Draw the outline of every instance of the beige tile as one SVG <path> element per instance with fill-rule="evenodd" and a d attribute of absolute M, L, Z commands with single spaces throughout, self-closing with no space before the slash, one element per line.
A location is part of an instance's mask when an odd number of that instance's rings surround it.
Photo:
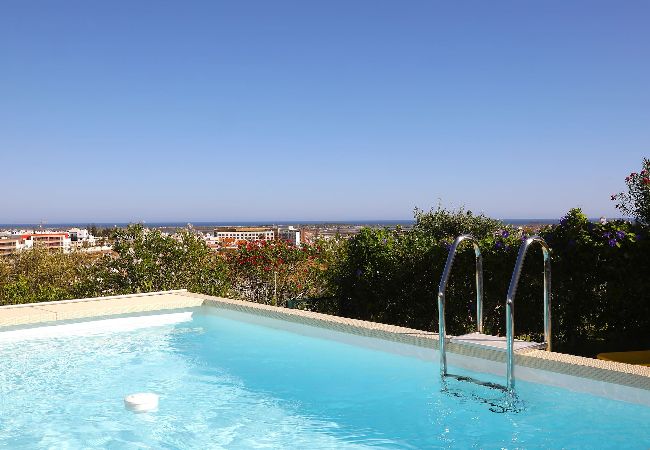
<path fill-rule="evenodd" d="M 162 293 L 142 294 L 66 301 L 39 303 L 32 306 L 14 305 L 0 307 L 0 327 L 5 326 L 28 324 L 58 320 L 66 320 L 142 312 L 183 308 L 201 306 L 204 300 L 196 297 L 181 295 L 177 292 L 160 292 Z"/>
<path fill-rule="evenodd" d="M 126 297 L 103 300 L 90 300 L 85 302 L 63 303 L 53 303 L 42 306 L 42 308 L 56 314 L 57 320 L 65 320 L 121 314 L 173 309 L 200 306 L 203 300 L 174 294 L 163 294 L 159 295 L 134 297 Z"/>
<path fill-rule="evenodd" d="M 0 327 L 5 326 L 11 326 L 35 323 L 51 321 L 56 320 L 56 314 L 36 307 L 19 307 L 21 308 L 7 309 L 1 312 L 0 313 Z"/>

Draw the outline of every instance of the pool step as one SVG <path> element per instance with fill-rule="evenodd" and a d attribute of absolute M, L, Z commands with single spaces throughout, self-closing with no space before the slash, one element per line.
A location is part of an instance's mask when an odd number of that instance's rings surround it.
<path fill-rule="evenodd" d="M 506 336 L 494 336 L 475 332 L 450 338 L 450 342 L 489 348 L 494 349 L 501 350 L 505 352 L 507 348 Z M 546 345 L 542 343 L 523 341 L 515 339 L 513 349 L 515 352 L 523 350 L 534 349 L 545 349 Z"/>

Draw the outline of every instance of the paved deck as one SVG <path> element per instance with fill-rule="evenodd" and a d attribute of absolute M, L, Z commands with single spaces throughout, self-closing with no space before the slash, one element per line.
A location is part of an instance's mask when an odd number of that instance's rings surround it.
<path fill-rule="evenodd" d="M 204 299 L 183 295 L 187 292 L 180 290 L 152 293 L 140 294 L 49 302 L 19 305 L 9 305 L 0 307 L 0 327 L 23 325 L 54 321 L 80 319 L 94 317 L 183 308 L 200 306 L 204 303 Z"/>

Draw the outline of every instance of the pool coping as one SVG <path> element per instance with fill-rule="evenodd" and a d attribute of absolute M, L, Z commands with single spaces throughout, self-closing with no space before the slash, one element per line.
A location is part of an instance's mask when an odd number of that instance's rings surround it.
<path fill-rule="evenodd" d="M 145 312 L 159 311 L 204 306 L 211 306 L 299 324 L 322 328 L 364 337 L 373 338 L 435 350 L 439 349 L 439 339 L 437 333 L 301 310 L 291 309 L 189 292 L 185 290 L 174 290 L 147 293 L 14 305 L 0 306 L 0 331 L 9 327 L 50 323 L 60 321 Z M 650 399 L 650 367 L 641 366 L 532 349 L 522 349 L 515 353 L 515 363 L 525 377 L 527 369 L 585 379 L 598 383 L 608 383 L 644 391 L 645 403 Z M 470 359 L 485 360 L 492 362 L 505 370 L 506 353 L 501 350 L 447 340 L 448 357 L 456 355 Z M 639 394 L 626 393 L 625 398 Z"/>

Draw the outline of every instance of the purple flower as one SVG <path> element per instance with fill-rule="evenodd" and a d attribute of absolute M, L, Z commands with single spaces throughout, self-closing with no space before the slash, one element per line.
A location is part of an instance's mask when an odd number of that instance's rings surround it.
<path fill-rule="evenodd" d="M 560 220 L 560 225 L 562 226 L 566 226 L 568 223 L 568 219 L 566 217 L 562 217 Z"/>
<path fill-rule="evenodd" d="M 638 241 L 642 240 L 642 235 L 638 233 L 636 233 L 635 236 L 636 239 L 634 240 Z"/>
<path fill-rule="evenodd" d="M 610 232 L 606 232 L 602 234 L 603 237 L 608 239 L 612 238 L 612 233 Z"/>
<path fill-rule="evenodd" d="M 626 235 L 627 234 L 623 231 L 617 231 L 616 234 L 616 238 L 619 240 L 623 239 Z"/>
<path fill-rule="evenodd" d="M 359 277 L 361 276 L 362 272 L 362 271 L 359 267 L 356 271 L 356 276 Z"/>
<path fill-rule="evenodd" d="M 608 243 L 610 247 L 615 247 L 617 243 L 616 239 L 609 239 Z"/>
<path fill-rule="evenodd" d="M 502 230 L 501 235 L 504 238 L 508 238 L 510 234 L 508 231 L 509 230 Z"/>
<path fill-rule="evenodd" d="M 504 244 L 501 242 L 496 242 L 495 245 L 495 249 L 500 249 L 504 247 Z"/>
<path fill-rule="evenodd" d="M 385 238 L 382 239 L 382 243 L 384 246 L 387 242 L 387 239 Z"/>

